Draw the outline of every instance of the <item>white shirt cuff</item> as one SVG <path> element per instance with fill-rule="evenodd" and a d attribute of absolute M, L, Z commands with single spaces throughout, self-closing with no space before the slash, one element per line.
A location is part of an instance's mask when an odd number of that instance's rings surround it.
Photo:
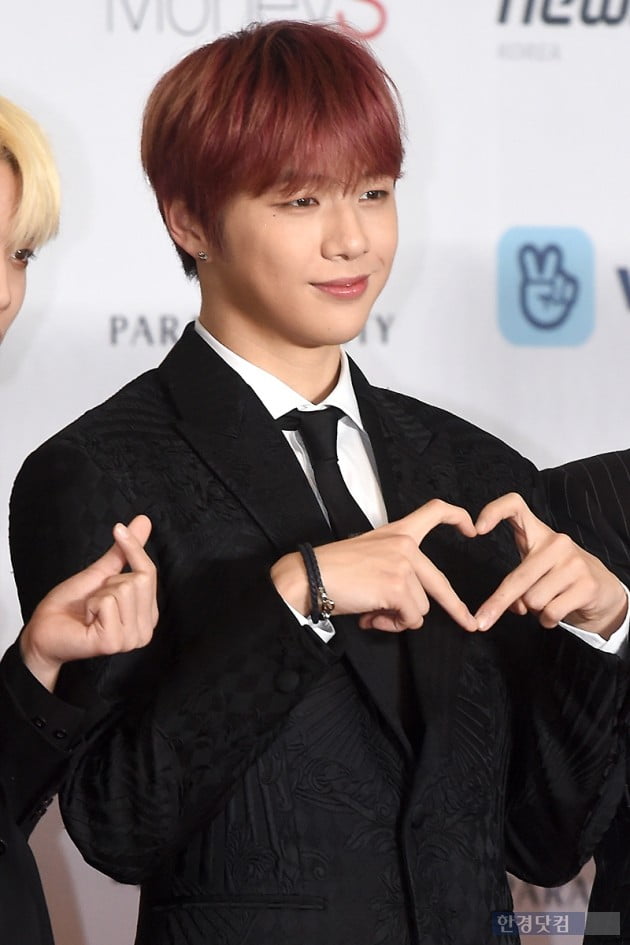
<path fill-rule="evenodd" d="M 332 623 L 329 619 L 325 619 L 318 622 L 315 622 L 306 617 L 294 608 L 283 599 L 284 603 L 298 621 L 301 626 L 308 626 L 321 638 L 323 642 L 327 643 L 332 639 L 335 634 L 335 629 Z"/>
<path fill-rule="evenodd" d="M 628 645 L 628 636 L 630 625 L 630 592 L 626 586 L 622 584 L 628 600 L 628 606 L 625 617 L 620 627 L 607 640 L 597 634 L 579 629 L 560 621 L 560 626 L 567 630 L 588 644 L 602 651 L 616 654 L 623 658 L 626 656 Z"/>

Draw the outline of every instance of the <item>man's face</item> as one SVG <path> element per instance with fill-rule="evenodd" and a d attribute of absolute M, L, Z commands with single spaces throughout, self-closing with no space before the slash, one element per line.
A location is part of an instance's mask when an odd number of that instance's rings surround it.
<path fill-rule="evenodd" d="M 271 189 L 257 197 L 240 194 L 228 205 L 223 219 L 223 250 L 212 253 L 209 262 L 198 266 L 204 297 L 202 323 L 237 353 L 264 366 L 265 350 L 277 357 L 291 358 L 299 350 L 339 345 L 357 336 L 364 326 L 374 302 L 384 286 L 391 268 L 397 243 L 397 219 L 393 179 L 384 177 L 363 180 L 349 191 L 332 184 L 310 187 L 289 195 Z"/>
<path fill-rule="evenodd" d="M 18 186 L 14 172 L 10 164 L 5 160 L 0 159 L 0 343 L 20 308 L 23 300 L 26 286 L 26 267 L 31 253 L 29 249 L 16 249 L 10 245 L 10 239 L 13 215 L 17 204 Z"/>

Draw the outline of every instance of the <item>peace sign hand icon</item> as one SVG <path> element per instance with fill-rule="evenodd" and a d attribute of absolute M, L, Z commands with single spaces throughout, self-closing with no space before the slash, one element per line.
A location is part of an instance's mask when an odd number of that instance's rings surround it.
<path fill-rule="evenodd" d="M 522 279 L 520 293 L 522 311 L 526 318 L 538 328 L 548 329 L 558 327 L 568 316 L 578 296 L 578 281 L 563 268 L 563 250 L 556 244 L 549 244 L 540 250 L 531 244 L 526 244 L 520 248 L 519 257 Z"/>

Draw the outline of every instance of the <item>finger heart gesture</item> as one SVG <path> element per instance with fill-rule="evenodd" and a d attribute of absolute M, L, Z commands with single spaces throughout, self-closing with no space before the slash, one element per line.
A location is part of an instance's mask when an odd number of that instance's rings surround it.
<path fill-rule="evenodd" d="M 621 625 L 627 608 L 627 597 L 620 582 L 599 560 L 578 546 L 566 535 L 557 533 L 534 515 L 520 495 L 511 493 L 494 500 L 483 509 L 476 522 L 477 535 L 489 534 L 501 521 L 509 522 L 522 561 L 501 583 L 492 595 L 478 609 L 476 616 L 480 630 L 488 630 L 508 609 L 520 614 L 535 613 L 543 627 L 554 627 L 561 621 L 606 637 Z"/>
<path fill-rule="evenodd" d="M 511 492 L 487 504 L 474 524 L 467 510 L 435 498 L 400 520 L 346 540 L 333 542 L 315 549 L 325 589 L 335 603 L 333 614 L 357 614 L 361 627 L 393 632 L 421 627 L 430 607 L 430 599 L 438 603 L 464 631 L 489 630 L 508 609 L 518 614 L 534 613 L 544 627 L 554 627 L 563 619 L 579 628 L 607 636 L 622 623 L 627 602 L 623 587 L 601 562 L 573 543 L 569 536 L 558 534 L 534 515 L 520 495 Z M 509 523 L 522 561 L 473 615 L 455 591 L 447 577 L 423 552 L 420 544 L 438 525 L 450 525 L 469 539 L 488 534 L 503 520 Z M 300 554 L 291 554 L 277 561 L 270 573 L 283 600 L 304 614 L 309 612 L 308 584 Z"/>

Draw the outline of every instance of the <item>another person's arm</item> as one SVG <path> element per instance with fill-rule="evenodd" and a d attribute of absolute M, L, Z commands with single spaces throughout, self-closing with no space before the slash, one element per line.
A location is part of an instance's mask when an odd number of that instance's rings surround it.
<path fill-rule="evenodd" d="M 114 528 L 115 543 L 101 558 L 51 591 L 38 606 L 16 642 L 6 653 L 0 664 L 0 777 L 4 796 L 14 818 L 28 832 L 44 809 L 41 801 L 54 792 L 89 717 L 85 706 L 71 704 L 55 695 L 54 688 L 61 665 L 70 660 L 84 659 L 104 653 L 121 652 L 147 644 L 157 619 L 155 567 L 143 548 L 152 527 L 146 516 L 139 516 L 127 527 L 119 524 Z M 132 570 L 121 573 L 128 564 Z"/>

